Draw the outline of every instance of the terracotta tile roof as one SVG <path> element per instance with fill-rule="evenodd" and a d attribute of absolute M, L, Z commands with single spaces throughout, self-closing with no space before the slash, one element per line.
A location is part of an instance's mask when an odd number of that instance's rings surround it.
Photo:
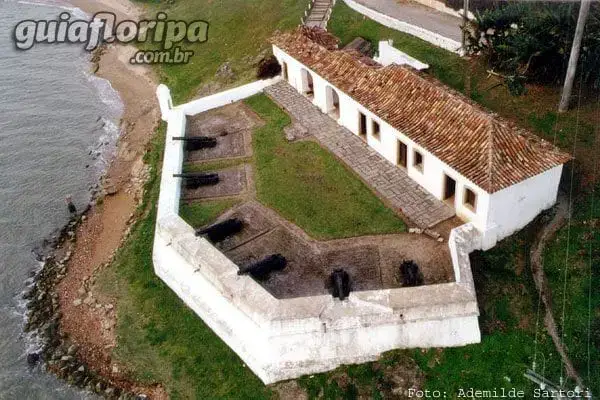
<path fill-rule="evenodd" d="M 293 32 L 278 34 L 271 40 L 273 44 L 299 61 L 415 142 L 484 190 L 491 193 L 501 190 L 570 160 L 572 156 L 561 151 L 548 142 L 491 113 L 463 96 L 431 78 L 426 78 L 410 67 L 393 65 L 383 67 L 362 61 L 351 54 L 330 45 L 326 47 L 310 39 L 316 36 L 321 43 L 333 43 L 335 37 L 323 31 L 312 32 L 304 27 Z"/>

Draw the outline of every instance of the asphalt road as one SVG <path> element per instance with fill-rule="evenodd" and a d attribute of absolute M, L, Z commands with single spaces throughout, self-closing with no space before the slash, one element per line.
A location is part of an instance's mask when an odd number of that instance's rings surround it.
<path fill-rule="evenodd" d="M 461 18 L 455 17 L 418 4 L 396 0 L 354 0 L 359 3 L 374 10 L 410 24 L 423 28 L 459 42 L 462 40 L 462 36 L 460 26 L 462 22 Z"/>

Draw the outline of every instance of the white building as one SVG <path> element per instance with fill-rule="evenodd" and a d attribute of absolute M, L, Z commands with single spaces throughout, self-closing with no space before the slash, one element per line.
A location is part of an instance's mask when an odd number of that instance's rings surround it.
<path fill-rule="evenodd" d="M 356 53 L 338 50 L 336 38 L 322 30 L 300 28 L 296 31 L 281 34 L 273 38 L 273 53 L 281 64 L 283 78 L 299 91 L 311 99 L 314 104 L 349 130 L 360 137 L 392 163 L 405 170 L 410 177 L 439 199 L 452 205 L 458 217 L 471 223 L 483 233 L 483 249 L 492 248 L 497 241 L 512 234 L 533 220 L 541 211 L 555 204 L 563 166 L 571 157 L 544 140 L 494 115 L 453 90 L 405 65 L 390 64 L 384 67 L 365 57 L 357 57 Z M 380 47 L 379 59 L 389 59 L 390 55 L 381 54 L 387 47 Z"/>

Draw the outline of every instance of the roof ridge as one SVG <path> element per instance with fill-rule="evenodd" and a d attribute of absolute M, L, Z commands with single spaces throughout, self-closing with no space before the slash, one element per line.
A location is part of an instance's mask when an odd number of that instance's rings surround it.
<path fill-rule="evenodd" d="M 332 38 L 316 35 L 327 44 L 318 43 L 300 32 L 281 34 L 273 39 L 273 44 L 302 63 L 387 123 L 427 150 L 478 186 L 491 194 L 568 161 L 571 156 L 511 121 L 503 118 L 460 92 L 427 75 L 408 67 L 394 64 L 383 67 L 365 64 L 348 52 L 338 49 L 326 48 Z"/>

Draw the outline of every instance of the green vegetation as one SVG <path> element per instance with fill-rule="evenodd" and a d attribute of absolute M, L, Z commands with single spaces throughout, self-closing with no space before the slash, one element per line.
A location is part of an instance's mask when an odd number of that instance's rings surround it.
<path fill-rule="evenodd" d="M 236 205 L 239 201 L 235 199 L 226 199 L 222 200 L 217 200 L 196 202 L 188 204 L 182 204 L 180 207 L 180 216 L 190 225 L 194 227 L 200 227 L 212 222 L 221 214 L 228 209 Z"/>
<path fill-rule="evenodd" d="M 544 267 L 552 293 L 554 317 L 564 335 L 566 350 L 584 382 L 590 384 L 593 393 L 600 393 L 600 293 L 598 289 L 600 285 L 600 232 L 598 228 L 600 224 L 600 200 L 597 194 L 589 193 L 574 204 L 574 209 L 571 221 L 557 233 L 556 239 L 550 242 L 544 254 Z M 588 338 L 590 348 L 588 353 Z"/>
<path fill-rule="evenodd" d="M 423 381 L 422 388 L 445 392 L 448 399 L 458 398 L 459 389 L 514 389 L 526 391 L 526 398 L 532 398 L 533 385 L 522 376 L 531 365 L 536 355 L 537 371 L 557 381 L 560 374 L 559 359 L 551 340 L 545 333 L 543 325 L 543 309 L 538 321 L 537 312 L 538 298 L 528 265 L 529 244 L 536 231 L 536 222 L 522 232 L 502 242 L 491 251 L 475 253 L 471 256 L 481 315 L 482 343 L 456 348 L 388 352 L 379 362 L 340 368 L 330 373 L 317 375 L 313 378 L 303 378 L 298 381 L 314 399 L 321 392 L 326 399 L 355 398 L 357 392 L 377 399 L 390 398 L 399 378 L 391 379 L 386 370 L 395 369 L 398 375 L 412 384 L 416 381 Z M 420 379 L 415 376 L 415 369 L 420 371 Z"/>
<path fill-rule="evenodd" d="M 330 20 L 328 24 L 328 31 L 340 38 L 343 46 L 358 36 L 362 37 L 372 43 L 376 49 L 379 40 L 393 39 L 395 47 L 420 60 L 430 65 L 430 73 L 454 89 L 461 91 L 465 89 L 465 74 L 466 62 L 456 55 L 450 52 L 434 46 L 418 38 L 386 27 L 370 19 L 364 17 L 350 8 L 342 1 L 338 1 L 335 6 Z"/>
<path fill-rule="evenodd" d="M 543 314 L 538 317 L 538 300 L 528 268 L 529 248 L 535 229 L 534 223 L 530 228 L 504 241 L 491 251 L 473 255 L 474 273 L 481 312 L 482 343 L 457 349 L 389 352 L 378 362 L 341 368 L 331 373 L 302 378 L 297 382 L 314 398 L 390 398 L 398 384 L 398 376 L 409 382 L 421 380 L 425 388 L 448 391 L 448 398 L 454 398 L 458 385 L 484 389 L 505 387 L 532 388 L 521 376 L 536 357 L 539 372 L 558 380 L 560 364 L 552 344 L 543 329 Z M 113 357 L 143 383 L 161 383 L 173 399 L 207 398 L 248 399 L 272 398 L 272 393 L 243 364 L 239 358 L 153 273 L 152 251 L 159 184 L 159 166 L 164 140 L 164 126 L 155 136 L 146 159 L 152 170 L 137 220 L 112 266 L 103 270 L 98 277 L 99 290 L 117 300 L 117 344 Z M 403 224 L 374 197 L 362 183 L 315 143 L 305 142 L 290 144 L 284 140 L 282 130 L 290 119 L 262 95 L 246 101 L 267 123 L 255 132 L 255 163 L 261 174 L 257 182 L 260 199 L 317 237 L 343 236 L 355 230 L 365 233 L 402 230 Z M 202 85 L 211 82 L 218 67 L 227 61 L 231 62 L 238 82 L 250 79 L 254 71 L 247 55 L 255 56 L 266 46 L 265 38 L 275 29 L 296 26 L 305 2 L 265 0 L 257 4 L 241 0 L 196 2 L 183 0 L 169 5 L 151 6 L 151 10 L 167 9 L 170 18 L 205 19 L 211 23 L 209 43 L 194 46 L 196 54 L 191 65 L 161 67 L 161 79 L 171 86 L 176 101 L 186 100 Z M 551 139 L 556 116 L 551 115 L 556 92 L 511 98 L 505 88 L 487 89 L 493 86 L 482 69 L 417 39 L 383 27 L 358 15 L 339 1 L 329 25 L 330 30 L 347 42 L 359 35 L 372 41 L 393 38 L 397 47 L 431 65 L 431 73 L 453 88 L 466 91 L 473 98 L 503 115 L 512 117 Z M 585 380 L 587 365 L 587 299 L 590 247 L 593 265 L 598 266 L 596 247 L 600 235 L 586 235 L 593 224 L 587 222 L 590 202 L 576 209 L 570 235 L 564 228 L 546 253 L 546 266 L 555 301 L 555 312 L 560 313 L 566 245 L 570 248 L 566 329 L 568 351 Z M 182 207 L 182 216 L 195 225 L 207 224 L 231 204 L 216 200 Z M 592 315 L 592 378 L 598 375 L 600 325 L 597 290 L 591 294 L 596 313 Z M 559 132 L 565 133 L 561 144 L 572 143 L 573 113 L 558 116 Z M 187 171 L 201 171 L 235 165 L 205 164 L 185 167 Z M 600 285 L 596 267 L 592 289 Z M 593 221 L 599 219 L 597 201 L 593 211 Z M 332 221 L 333 211 L 347 213 Z M 589 109 L 582 109 L 581 119 L 586 119 Z"/>
<path fill-rule="evenodd" d="M 171 20 L 203 20 L 209 22 L 208 42 L 195 44 L 183 43 L 182 50 L 193 50 L 194 55 L 189 63 L 184 65 L 172 65 L 164 64 L 157 67 L 161 82 L 169 86 L 176 104 L 184 101 L 195 95 L 196 91 L 204 85 L 210 83 L 215 87 L 223 87 L 244 83 L 255 79 L 257 57 L 263 51 L 269 49 L 267 40 L 277 29 L 281 30 L 290 29 L 298 25 L 309 1 L 285 0 L 264 0 L 258 1 L 236 0 L 218 0 L 206 1 L 178 0 L 178 1 L 153 4 L 148 7 L 148 14 L 153 15 L 160 11 L 165 11 Z M 225 62 L 229 63 L 235 77 L 214 77 L 218 70 Z"/>
<path fill-rule="evenodd" d="M 285 139 L 283 128 L 291 122 L 289 116 L 279 108 L 265 95 L 257 95 L 245 101 L 267 124 L 255 130 L 253 140 L 255 156 L 257 193 L 260 201 L 280 212 L 285 217 L 299 226 L 314 238 L 325 239 L 404 231 L 406 226 L 390 209 L 385 206 L 355 174 L 346 168 L 327 151 L 314 142 L 304 141 L 290 144 Z"/>
<path fill-rule="evenodd" d="M 503 6 L 475 14 L 476 18 L 467 29 L 469 42 L 468 46 L 473 52 L 485 54 L 492 67 L 505 73 L 513 80 L 559 83 L 563 81 L 566 71 L 579 11 L 579 7 L 574 3 L 518 2 L 507 2 Z M 588 17 L 582 41 L 580 64 L 577 69 L 583 72 L 581 78 L 584 85 L 598 85 L 600 76 L 600 7 L 593 3 Z"/>
<path fill-rule="evenodd" d="M 199 163 L 187 163 L 183 166 L 184 172 L 205 172 L 218 170 L 233 167 L 250 161 L 250 157 L 242 157 L 240 158 L 230 159 L 210 161 Z"/>
<path fill-rule="evenodd" d="M 593 121 L 597 119 L 594 101 L 583 101 L 580 110 L 580 129 L 576 130 L 577 118 L 575 109 L 556 117 L 558 98 L 560 91 L 552 87 L 530 86 L 527 95 L 515 97 L 511 95 L 502 78 L 489 73 L 486 63 L 477 58 L 469 61 L 415 37 L 386 27 L 361 15 L 340 1 L 335 4 L 333 13 L 328 25 L 328 30 L 341 39 L 343 46 L 358 36 L 371 42 L 375 48 L 380 40 L 393 39 L 396 48 L 430 65 L 428 73 L 455 90 L 461 91 L 470 98 L 502 116 L 515 121 L 554 143 L 572 151 L 574 138 L 577 131 L 578 142 L 583 142 L 577 152 L 585 151 L 593 139 Z M 587 154 L 576 154 L 576 158 L 585 159 Z M 558 120 L 555 128 L 553 120 Z"/>
<path fill-rule="evenodd" d="M 117 328 L 118 342 L 113 354 L 116 360 L 130 371 L 133 377 L 147 384 L 160 383 L 165 387 L 172 399 L 201 399 L 216 398 L 239 399 L 258 399 L 270 397 L 269 390 L 244 365 L 234 352 L 226 345 L 155 275 L 152 260 L 152 251 L 159 184 L 159 162 L 162 155 L 164 140 L 164 128 L 153 138 L 151 150 L 147 154 L 146 160 L 151 168 L 151 177 L 147 184 L 143 202 L 139 210 L 140 218 L 133 227 L 130 236 L 118 253 L 115 261 L 111 268 L 104 269 L 98 277 L 98 285 L 102 293 L 118 300 L 117 305 L 118 321 Z M 226 205 L 214 202 L 201 207 L 184 207 L 186 217 L 202 223 L 210 222 Z"/>

